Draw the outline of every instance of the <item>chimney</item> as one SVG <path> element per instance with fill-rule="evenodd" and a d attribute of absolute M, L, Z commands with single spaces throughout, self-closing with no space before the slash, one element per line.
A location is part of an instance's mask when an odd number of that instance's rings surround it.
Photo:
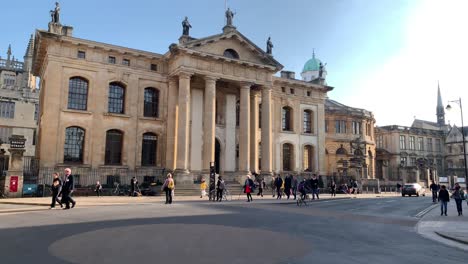
<path fill-rule="evenodd" d="M 291 79 L 295 79 L 295 72 L 291 71 L 281 71 L 281 78 Z"/>

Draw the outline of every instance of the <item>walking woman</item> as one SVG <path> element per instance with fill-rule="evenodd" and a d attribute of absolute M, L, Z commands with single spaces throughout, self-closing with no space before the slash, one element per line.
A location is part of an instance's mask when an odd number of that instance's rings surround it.
<path fill-rule="evenodd" d="M 174 190 L 175 186 L 173 178 L 171 173 L 169 173 L 168 172 L 167 177 L 162 187 L 162 190 L 165 191 L 166 196 L 166 200 L 165 204 L 172 204 L 172 191 Z"/>
<path fill-rule="evenodd" d="M 52 201 L 49 209 L 55 208 L 55 204 L 58 203 L 62 208 L 63 206 L 61 202 L 58 198 L 62 188 L 62 183 L 60 179 L 59 178 L 59 174 L 56 172 L 54 172 L 53 175 L 54 178 L 53 181 L 51 189 L 52 189 Z"/>
<path fill-rule="evenodd" d="M 331 195 L 332 197 L 336 197 L 336 185 L 334 181 L 333 180 L 330 187 L 331 191 Z"/>
<path fill-rule="evenodd" d="M 206 182 L 204 178 L 202 178 L 201 181 L 200 186 L 201 194 L 200 198 L 203 198 L 203 196 L 206 196 L 206 190 L 207 186 Z"/>
<path fill-rule="evenodd" d="M 247 203 L 248 202 L 254 201 L 253 200 L 251 193 L 252 191 L 253 193 L 254 184 L 253 180 L 252 180 L 250 175 L 248 175 L 246 181 L 245 179 L 244 189 L 244 193 L 246 193 L 248 199 Z"/>
<path fill-rule="evenodd" d="M 464 193 L 459 184 L 457 183 L 456 182 L 454 190 L 452 194 L 452 198 L 455 200 L 458 213 L 458 216 L 462 216 L 462 202 L 464 199 Z"/>

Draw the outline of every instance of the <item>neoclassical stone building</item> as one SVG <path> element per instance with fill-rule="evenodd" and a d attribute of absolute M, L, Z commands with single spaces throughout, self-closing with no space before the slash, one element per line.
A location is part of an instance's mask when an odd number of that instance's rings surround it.
<path fill-rule="evenodd" d="M 371 179 L 375 178 L 375 137 L 374 130 L 375 120 L 371 111 L 347 106 L 328 98 L 325 103 L 326 114 L 325 119 L 326 143 L 326 153 L 327 175 L 334 176 L 350 176 L 356 179 Z"/>
<path fill-rule="evenodd" d="M 215 162 L 217 171 L 228 178 L 237 179 L 254 171 L 268 177 L 274 173 L 310 171 L 326 175 L 325 144 L 325 100 L 332 87 L 327 86 L 322 75 L 311 81 L 297 80 L 292 72 L 281 72 L 280 78 L 274 75 L 284 67 L 272 57 L 272 46 L 269 42 L 266 52 L 253 43 L 233 26 L 231 18 L 220 34 L 202 38 L 192 38 L 186 25 L 177 45 L 172 43 L 165 55 L 72 37 L 72 27 L 61 25 L 59 21 L 49 22 L 49 30 L 36 30 L 33 68 L 34 74 L 41 78 L 41 102 L 38 156 L 42 167 L 72 166 L 81 169 L 81 174 L 85 174 L 86 169 L 113 168 L 136 170 L 143 168 L 164 168 L 175 171 L 176 181 L 189 183 L 209 170 L 210 162 Z"/>

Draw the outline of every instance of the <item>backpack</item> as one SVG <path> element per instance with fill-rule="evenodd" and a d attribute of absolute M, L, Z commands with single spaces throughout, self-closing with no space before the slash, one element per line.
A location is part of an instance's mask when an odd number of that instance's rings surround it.
<path fill-rule="evenodd" d="M 168 186 L 168 188 L 172 190 L 173 188 L 174 190 L 174 182 L 173 181 L 169 181 Z"/>
<path fill-rule="evenodd" d="M 219 182 L 219 187 L 217 187 L 221 190 L 224 190 L 225 188 L 225 184 L 223 180 Z"/>

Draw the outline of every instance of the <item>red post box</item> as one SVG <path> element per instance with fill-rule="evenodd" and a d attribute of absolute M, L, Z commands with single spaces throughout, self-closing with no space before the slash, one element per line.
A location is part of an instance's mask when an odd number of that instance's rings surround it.
<path fill-rule="evenodd" d="M 18 178 L 20 177 L 16 176 L 11 176 L 10 179 L 9 191 L 12 192 L 17 192 L 18 190 Z"/>

